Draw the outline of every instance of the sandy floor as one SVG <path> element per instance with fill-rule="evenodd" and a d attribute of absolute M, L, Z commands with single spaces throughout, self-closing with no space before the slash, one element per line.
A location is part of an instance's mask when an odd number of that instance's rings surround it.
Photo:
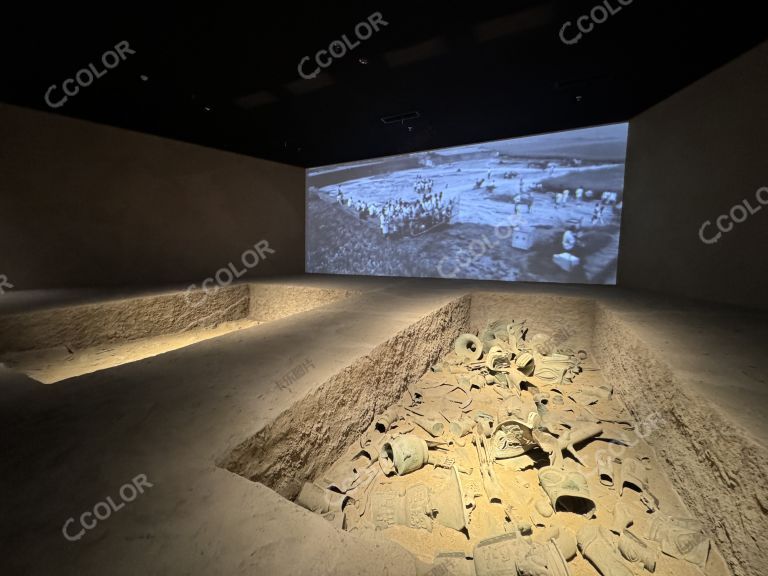
<path fill-rule="evenodd" d="M 21 372 L 38 381 L 47 384 L 133 362 L 161 354 L 236 331 L 256 326 L 262 322 L 247 318 L 234 321 L 224 322 L 213 328 L 199 328 L 180 333 L 156 336 L 123 343 L 98 346 L 77 350 L 61 347 L 4 354 L 0 359 L 7 367 Z"/>

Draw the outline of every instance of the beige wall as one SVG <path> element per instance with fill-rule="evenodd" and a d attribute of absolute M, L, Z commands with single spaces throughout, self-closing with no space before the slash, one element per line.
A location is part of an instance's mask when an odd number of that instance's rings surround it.
<path fill-rule="evenodd" d="M 304 251 L 304 169 L 2 104 L 0 106 L 0 271 L 16 289 L 133 285 L 154 286 L 161 284 L 200 281 L 232 262 L 239 265 L 243 252 L 264 239 L 275 252 L 248 272 L 250 276 L 303 273 Z"/>
<path fill-rule="evenodd" d="M 729 213 L 732 207 L 747 199 L 754 210 L 758 205 L 756 191 L 768 185 L 768 47 L 766 43 L 631 120 L 618 281 L 619 285 L 753 307 L 768 308 L 768 205 L 739 224 L 713 244 L 704 244 L 700 238 L 700 228 L 708 219 L 714 226 L 704 229 L 704 238 L 711 239 L 718 231 L 714 225 L 718 216 Z"/>

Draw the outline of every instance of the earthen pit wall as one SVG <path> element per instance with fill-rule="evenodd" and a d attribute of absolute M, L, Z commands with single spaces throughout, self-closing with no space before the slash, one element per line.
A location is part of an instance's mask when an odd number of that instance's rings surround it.
<path fill-rule="evenodd" d="M 558 346 L 578 350 L 582 349 L 591 354 L 595 304 L 594 300 L 575 297 L 566 297 L 535 294 L 508 294 L 492 292 L 474 292 L 472 296 L 472 303 L 470 319 L 470 330 L 476 332 L 481 330 L 490 322 L 501 320 L 512 322 L 527 321 L 529 341 L 537 332 L 556 336 Z"/>
<path fill-rule="evenodd" d="M 304 312 L 360 293 L 359 291 L 307 286 L 260 283 L 251 283 L 250 288 L 250 295 L 248 317 L 261 322 L 265 322 Z"/>
<path fill-rule="evenodd" d="M 13 352 L 69 346 L 76 350 L 104 344 L 121 343 L 166 334 L 182 332 L 194 328 L 213 327 L 222 322 L 246 318 L 249 313 L 249 285 L 237 285 L 204 293 L 200 292 L 187 293 L 186 291 L 53 308 L 0 316 L 0 352 Z"/>
<path fill-rule="evenodd" d="M 768 562 L 768 548 L 762 545 L 768 538 L 768 493 L 768 452 L 735 422 L 723 415 L 715 405 L 698 395 L 673 369 L 666 359 L 649 347 L 615 311 L 598 304 L 595 314 L 594 352 L 607 380 L 612 383 L 637 422 L 644 422 L 655 412 L 661 415 L 658 427 L 646 439 L 656 452 L 675 488 L 694 516 L 703 522 L 735 576 L 763 576 Z"/>
<path fill-rule="evenodd" d="M 408 385 L 418 380 L 430 367 L 451 350 L 455 339 L 468 328 L 471 302 L 470 296 L 463 296 L 446 304 L 400 332 L 333 376 L 251 437 L 236 447 L 220 461 L 218 465 L 252 480 L 265 484 L 286 498 L 293 499 L 298 493 L 303 483 L 311 480 L 331 465 L 348 446 L 357 441 L 377 416 L 400 399 Z"/>
<path fill-rule="evenodd" d="M 202 328 L 212 328 L 224 322 L 249 319 L 266 322 L 313 309 L 359 293 L 355 291 L 276 284 L 240 284 L 203 291 L 184 291 L 52 308 L 4 315 L 0 315 L 0 352 L 18 352 L 67 346 L 76 350 L 102 345 L 123 343 L 161 335 L 179 333 Z"/>

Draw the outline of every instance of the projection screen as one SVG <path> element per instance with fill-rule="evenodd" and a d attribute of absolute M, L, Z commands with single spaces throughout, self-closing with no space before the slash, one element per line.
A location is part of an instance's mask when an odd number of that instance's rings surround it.
<path fill-rule="evenodd" d="M 615 284 L 623 197 L 628 124 L 625 123 L 434 150 L 309 169 L 306 174 L 306 272 L 311 273 L 412 277 L 432 277 L 516 281 Z"/>

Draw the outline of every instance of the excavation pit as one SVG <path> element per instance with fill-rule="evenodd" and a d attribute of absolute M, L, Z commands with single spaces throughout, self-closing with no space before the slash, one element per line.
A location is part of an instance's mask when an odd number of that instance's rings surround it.
<path fill-rule="evenodd" d="M 47 384 L 137 361 L 227 334 L 311 310 L 354 295 L 356 291 L 285 284 L 252 283 L 235 285 L 204 291 L 185 291 L 52 308 L 20 313 L 0 315 L 0 363 L 11 369 L 21 372 L 42 383 Z"/>
<path fill-rule="evenodd" d="M 485 494 L 477 448 L 471 441 L 453 452 L 456 468 L 428 465 L 403 475 L 376 473 L 368 493 L 345 507 L 347 519 L 342 525 L 338 511 L 323 510 L 326 531 L 347 530 L 363 556 L 373 543 L 390 541 L 410 552 L 421 573 L 441 567 L 448 573 L 463 574 L 480 544 L 493 537 L 513 534 L 529 522 L 535 543 L 544 546 L 556 528 L 574 535 L 589 523 L 609 531 L 615 524 L 619 490 L 622 503 L 629 503 L 634 526 L 629 530 L 656 551 L 655 574 L 701 574 L 696 564 L 657 551 L 660 545 L 649 538 L 660 531 L 653 521 L 658 517 L 684 517 L 700 521 L 709 544 L 704 567 L 705 574 L 750 574 L 742 559 L 756 554 L 724 536 L 716 528 L 740 497 L 724 487 L 716 464 L 704 460 L 690 441 L 691 436 L 719 442 L 706 436 L 713 421 L 728 427 L 718 414 L 683 414 L 688 394 L 667 370 L 664 359 L 657 358 L 616 315 L 590 299 L 475 293 L 456 300 L 426 316 L 295 401 L 294 405 L 220 459 L 220 467 L 265 485 L 287 499 L 302 501 L 300 494 L 307 483 L 325 486 L 338 495 L 345 489 L 342 482 L 328 482 L 330 476 L 346 467 L 352 474 L 381 465 L 358 455 L 367 447 L 359 440 L 382 426 L 379 418 L 395 405 L 410 403 L 409 389 L 435 374 L 430 369 L 453 353 L 455 339 L 464 332 L 480 333 L 490 320 L 527 320 L 531 342 L 538 333 L 554 337 L 555 347 L 589 351 L 583 372 L 561 391 L 566 406 L 580 406 L 604 424 L 606 438 L 619 438 L 622 443 L 600 438 L 575 445 L 583 468 L 569 451 L 563 454 L 565 471 L 585 473 L 593 508 L 569 494 L 552 502 L 557 510 L 549 517 L 540 475 L 549 463 L 547 455 L 539 450 L 494 466 L 509 507 L 500 506 Z M 373 518 L 370 502 L 398 497 L 421 502 L 429 492 L 432 504 L 450 491 L 456 471 L 466 494 L 468 485 L 477 490 L 466 527 L 460 529 L 452 519 L 447 527 L 434 507 L 418 515 L 418 527 Z M 605 454 L 616 460 L 642 462 L 650 489 L 619 479 L 596 463 Z M 571 575 L 596 574 L 592 549 L 588 545 L 568 563 Z M 490 382 L 475 390 L 477 405 L 488 404 L 500 387 Z M 407 421 L 413 435 L 430 442 L 447 440 L 427 433 L 425 428 Z M 620 559 L 631 573 L 640 574 L 643 566 Z M 608 540 L 617 556 L 619 534 L 610 533 Z M 595 392 L 604 400 L 590 403 L 583 393 Z M 755 530 L 760 518 L 748 518 L 748 530 Z M 682 467 L 694 475 L 681 477 L 676 471 Z M 647 511 L 657 498 L 659 513 Z M 533 400 L 535 390 L 526 388 L 523 394 Z M 384 566 L 377 566 L 372 573 L 385 573 Z M 383 452 L 395 460 L 391 446 Z M 605 390 L 613 390 L 609 400 L 604 399 Z M 552 407 L 551 398 L 541 405 Z"/>

